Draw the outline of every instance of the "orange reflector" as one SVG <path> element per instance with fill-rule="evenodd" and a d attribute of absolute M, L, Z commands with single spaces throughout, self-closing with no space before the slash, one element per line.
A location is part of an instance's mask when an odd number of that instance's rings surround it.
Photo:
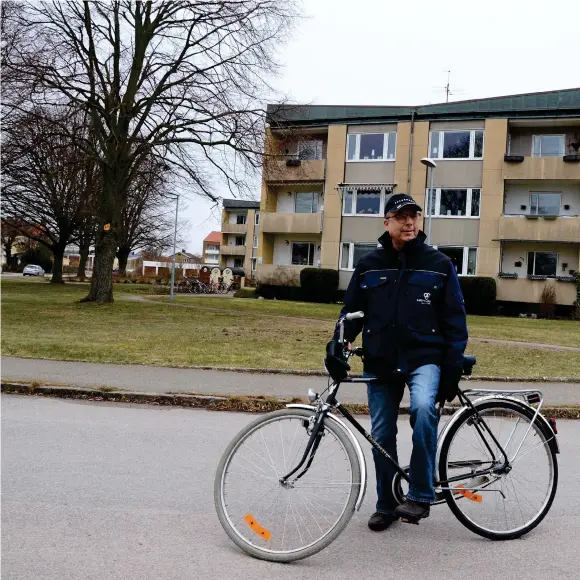
<path fill-rule="evenodd" d="M 462 486 L 461 484 L 457 486 L 457 493 L 474 502 L 478 503 L 482 503 L 483 499 L 483 497 L 482 496 L 471 491 L 466 489 L 462 489 L 463 485 Z"/>
<path fill-rule="evenodd" d="M 269 540 L 271 537 L 271 532 L 260 526 L 256 520 L 251 514 L 247 514 L 244 519 L 251 529 L 258 535 L 262 537 L 266 540 Z"/>

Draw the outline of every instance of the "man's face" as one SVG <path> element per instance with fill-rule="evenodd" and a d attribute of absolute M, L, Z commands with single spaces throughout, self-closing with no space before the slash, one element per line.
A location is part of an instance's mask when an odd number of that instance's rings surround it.
<path fill-rule="evenodd" d="M 385 218 L 384 222 L 386 230 L 389 234 L 394 243 L 403 244 L 417 237 L 419 230 L 419 223 L 421 215 L 415 208 L 404 208 L 395 213 L 389 212 Z"/>

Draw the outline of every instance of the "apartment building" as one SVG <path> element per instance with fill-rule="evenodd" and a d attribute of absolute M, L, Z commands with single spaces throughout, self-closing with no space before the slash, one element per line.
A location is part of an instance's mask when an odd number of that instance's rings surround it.
<path fill-rule="evenodd" d="M 220 263 L 220 248 L 222 237 L 221 231 L 213 231 L 203 240 L 202 259 L 204 264 L 210 266 L 218 266 Z"/>
<path fill-rule="evenodd" d="M 377 238 L 383 233 L 383 208 L 390 194 L 408 192 L 425 207 L 424 222 L 431 212 L 431 243 L 451 258 L 460 276 L 492 276 L 498 283 L 498 300 L 537 303 L 546 282 L 555 284 L 558 304 L 571 305 L 576 296 L 572 275 L 580 266 L 580 88 L 414 107 L 311 106 L 271 107 L 266 147 L 271 156 L 263 171 L 257 277 L 269 275 L 280 266 L 298 271 L 307 266 L 339 269 L 340 287 L 345 289 L 361 256 L 377 247 Z M 430 174 L 421 159 L 427 157 L 435 160 L 434 185 L 427 208 Z"/>
<path fill-rule="evenodd" d="M 257 263 L 257 254 L 259 246 L 260 216 L 260 202 L 231 199 L 224 199 L 222 215 L 222 234 L 220 250 L 220 265 L 235 268 L 243 268 L 245 273 L 246 277 L 253 277 L 256 271 Z"/>

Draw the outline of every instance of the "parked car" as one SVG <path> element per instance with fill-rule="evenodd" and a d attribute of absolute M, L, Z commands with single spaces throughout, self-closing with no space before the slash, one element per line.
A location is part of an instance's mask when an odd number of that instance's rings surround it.
<path fill-rule="evenodd" d="M 39 265 L 29 264 L 23 269 L 23 276 L 44 276 L 45 272 L 43 268 Z"/>

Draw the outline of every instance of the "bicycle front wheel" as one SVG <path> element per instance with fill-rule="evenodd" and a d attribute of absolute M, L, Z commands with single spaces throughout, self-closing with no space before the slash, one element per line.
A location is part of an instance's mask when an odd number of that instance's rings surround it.
<path fill-rule="evenodd" d="M 440 481 L 445 482 L 450 478 L 460 478 L 443 486 L 453 488 L 444 492 L 449 507 L 462 524 L 479 535 L 494 540 L 506 540 L 521 537 L 539 524 L 549 511 L 555 496 L 558 478 L 557 458 L 551 440 L 555 437 L 550 428 L 534 419 L 535 409 L 503 399 L 491 399 L 475 405 L 479 414 L 506 453 L 511 467 L 503 471 L 504 459 L 502 452 L 473 411 L 467 412 L 451 427 L 442 444 L 439 463 Z M 493 470 L 488 474 L 482 474 L 487 470 Z"/>
<path fill-rule="evenodd" d="M 250 555 L 261 559 L 278 562 L 288 562 L 308 557 L 328 546 L 343 530 L 353 515 L 361 483 L 361 469 L 356 451 L 344 428 L 329 419 L 324 420 L 320 442 L 309 469 L 302 477 L 296 478 L 301 469 L 283 485 L 279 480 L 298 465 L 310 436 L 312 411 L 304 409 L 284 409 L 260 417 L 240 432 L 228 446 L 218 466 L 214 488 L 214 500 L 219 520 L 230 539 Z"/>

